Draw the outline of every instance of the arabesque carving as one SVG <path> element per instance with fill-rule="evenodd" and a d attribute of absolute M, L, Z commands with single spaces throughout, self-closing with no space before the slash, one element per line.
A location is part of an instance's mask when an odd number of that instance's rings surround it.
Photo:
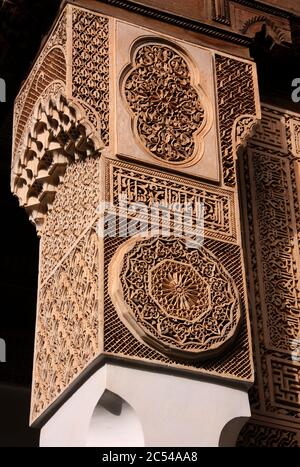
<path fill-rule="evenodd" d="M 45 284 L 40 288 L 38 300 L 39 304 L 35 346 L 34 374 L 32 390 L 31 421 L 35 420 L 63 391 L 93 359 L 100 351 L 100 333 L 98 265 L 99 257 L 99 246 L 98 237 L 95 227 L 91 227 L 54 271 Z"/>
<path fill-rule="evenodd" d="M 300 278 L 299 231 L 300 227 L 299 190 L 297 175 L 299 168 L 297 156 L 297 127 L 300 123 L 300 115 L 290 113 L 281 109 L 263 105 L 262 123 L 259 124 L 244 153 L 241 173 L 244 173 L 244 193 L 247 247 L 248 258 L 253 332 L 256 337 L 255 345 L 256 384 L 251 390 L 253 419 L 241 434 L 239 443 L 250 447 L 255 441 L 258 446 L 300 446 L 300 426 L 299 422 L 300 400 L 300 369 L 299 360 L 300 338 Z"/>
<path fill-rule="evenodd" d="M 137 203 L 143 203 L 150 207 L 152 203 L 161 206 L 173 207 L 182 220 L 184 206 L 191 206 L 191 217 L 194 223 L 200 217 L 199 206 L 203 205 L 204 236 L 237 243 L 237 223 L 234 193 L 223 189 L 191 180 L 187 181 L 182 178 L 155 170 L 145 168 L 119 161 L 114 161 L 107 159 L 106 164 L 107 179 L 106 186 L 106 199 L 111 202 L 114 207 L 119 209 L 120 215 L 122 210 L 120 200 L 126 201 L 126 206 L 133 206 Z M 182 221 L 177 223 L 174 219 L 174 230 L 182 230 Z M 152 215 L 152 222 L 160 225 L 162 221 L 159 217 Z M 134 218 L 134 213 L 126 212 L 128 218 Z"/>
<path fill-rule="evenodd" d="M 173 355 L 167 354 L 166 349 L 162 350 L 155 347 L 155 342 L 151 341 L 151 346 L 141 339 L 141 327 L 138 334 L 135 324 L 136 320 L 131 321 L 131 327 L 128 326 L 128 320 L 122 319 L 111 299 L 111 291 L 117 300 L 121 297 L 118 309 L 123 313 L 127 312 L 123 298 L 116 292 L 122 288 L 117 280 L 118 272 L 112 265 L 122 264 L 122 251 L 127 250 L 129 240 L 118 237 L 108 237 L 104 239 L 104 307 L 105 311 L 104 318 L 104 353 L 112 357 L 116 356 L 153 365 L 157 364 L 192 372 L 196 374 L 212 375 L 244 382 L 253 382 L 253 374 L 251 348 L 251 343 L 247 319 L 244 284 L 241 272 L 243 270 L 240 247 L 230 243 L 209 239 L 204 239 L 204 248 L 215 257 L 235 283 L 240 299 L 240 310 L 241 316 L 240 325 L 231 341 L 227 341 L 217 354 L 216 359 L 213 351 L 203 359 L 181 359 Z M 117 282 L 116 287 L 108 283 L 114 278 Z M 121 261 L 113 261 L 119 251 Z M 143 275 L 139 275 L 139 283 L 143 281 Z M 177 261 L 177 255 L 171 259 Z M 121 225 L 123 221 L 122 217 L 119 218 Z M 168 238 L 161 238 L 167 242 Z M 113 269 L 113 275 L 109 274 Z"/>
<path fill-rule="evenodd" d="M 47 214 L 40 242 L 41 260 L 39 270 L 39 287 L 32 398 L 31 420 L 34 421 L 57 398 L 101 350 L 102 340 L 101 333 L 101 315 L 99 309 L 100 292 L 99 271 L 100 245 L 97 231 L 100 177 L 99 158 L 86 158 L 67 167 L 63 183 L 59 185 L 52 208 Z"/>
<path fill-rule="evenodd" d="M 121 247 L 112 260 L 109 279 L 111 296 L 123 321 L 139 335 L 145 342 L 166 354 L 187 358 L 199 358 L 213 354 L 232 338 L 236 331 L 240 318 L 239 295 L 233 280 L 211 252 L 204 247 L 189 249 L 184 239 L 173 237 L 164 238 L 154 237 L 142 240 L 130 239 Z"/>
<path fill-rule="evenodd" d="M 241 131 L 244 139 L 250 116 L 257 120 L 260 117 L 259 106 L 255 89 L 254 74 L 254 65 L 249 63 L 242 63 L 226 56 L 216 55 L 216 67 L 217 87 L 219 111 L 219 120 L 223 173 L 223 181 L 226 186 L 235 186 L 236 182 L 236 169 L 235 165 L 236 153 L 236 148 L 239 144 L 240 134 L 234 135 L 233 130 L 237 118 L 246 117 L 247 125 L 242 127 Z M 235 136 L 239 137 L 236 144 L 234 140 Z M 250 123 L 252 129 L 254 119 Z"/>
<path fill-rule="evenodd" d="M 48 212 L 42 234 L 41 243 L 42 252 L 40 262 L 40 275 L 39 280 L 42 285 L 58 264 L 87 229 L 97 221 L 98 215 L 97 209 L 100 201 L 100 196 L 99 187 L 101 182 L 100 175 L 100 162 L 98 158 L 87 158 L 67 167 L 64 182 L 60 185 L 55 197 L 53 208 Z"/>
<path fill-rule="evenodd" d="M 253 63 L 221 55 L 192 43 L 183 48 L 150 30 L 141 38 L 140 29 L 131 24 L 117 28 L 118 20 L 68 4 L 66 14 L 46 44 L 16 103 L 16 146 L 12 178 L 14 191 L 36 225 L 41 237 L 41 252 L 31 420 L 39 422 L 47 409 L 52 408 L 67 389 L 78 383 L 83 372 L 90 370 L 93 360 L 117 357 L 245 383 L 253 382 L 253 373 L 238 214 L 238 197 L 235 174 L 236 150 L 245 140 L 258 114 Z M 120 197 L 131 207 L 140 202 L 150 209 L 154 203 L 165 206 L 176 205 L 179 210 L 188 204 L 193 227 L 203 206 L 205 242 L 200 248 L 186 246 L 186 237 L 178 237 L 179 222 L 177 215 L 172 218 L 169 237 L 129 238 L 117 230 L 112 237 L 98 239 L 99 206 L 104 199 L 117 216 L 118 229 L 124 220 Z M 117 137 L 122 128 L 118 111 L 119 103 L 129 131 L 131 116 L 134 123 L 130 151 L 123 153 Z M 116 45 L 121 36 L 131 30 L 132 34 L 121 55 Z M 220 135 L 223 177 L 220 177 L 219 137 Z M 217 90 L 214 81 L 206 82 L 213 74 L 216 66 Z M 142 162 L 156 164 L 156 170 L 141 166 Z M 161 227 L 164 221 L 158 216 L 152 223 Z M 227 13 L 220 2 L 216 2 L 220 14 Z M 121 95 L 114 96 L 115 90 L 121 83 Z M 136 165 L 125 162 L 126 157 L 136 160 Z M 171 169 L 182 172 L 172 176 Z M 192 180 L 190 176 L 196 176 L 203 181 Z M 132 210 L 128 218 L 135 220 Z"/>
<path fill-rule="evenodd" d="M 93 109 L 100 117 L 98 124 L 98 135 L 106 147 L 109 143 L 109 40 L 109 23 L 108 18 L 76 7 L 72 9 L 72 30 L 73 34 L 72 43 L 72 95 L 79 102 Z M 91 109 L 88 113 L 88 117 L 95 125 L 95 116 Z"/>
<path fill-rule="evenodd" d="M 235 154 L 237 157 L 237 152 L 241 147 L 245 147 L 248 141 L 252 136 L 256 126 L 258 123 L 257 119 L 252 115 L 244 115 L 238 119 L 235 123 L 233 131 L 234 131 L 233 137 L 234 141 L 234 146 Z"/>

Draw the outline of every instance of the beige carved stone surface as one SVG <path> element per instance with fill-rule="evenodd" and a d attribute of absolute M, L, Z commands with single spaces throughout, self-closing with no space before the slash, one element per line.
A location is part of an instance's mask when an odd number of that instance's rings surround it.
<path fill-rule="evenodd" d="M 82 374 L 106 358 L 114 358 L 220 378 L 246 385 L 254 381 L 240 227 L 235 163 L 238 148 L 244 144 L 260 114 L 254 64 L 250 62 L 218 53 L 213 50 L 69 4 L 34 67 L 16 105 L 16 130 L 19 134 L 14 160 L 12 188 L 36 225 L 41 237 L 40 268 L 31 421 L 41 420 L 47 409 L 53 409 L 74 385 L 80 383 Z M 135 206 L 138 202 L 151 211 L 155 204 L 175 207 L 168 237 L 158 236 L 144 239 L 127 249 L 132 240 L 128 232 L 121 232 L 127 220 L 136 220 Z M 99 236 L 99 226 L 106 214 L 99 209 L 103 200 L 109 203 L 108 211 L 115 215 L 117 229 L 104 239 Z M 191 222 L 184 236 L 179 236 L 183 211 L 188 204 Z M 152 227 L 166 228 L 166 223 L 160 214 L 151 218 Z M 204 233 L 204 244 L 186 247 L 184 238 L 200 241 Z M 44 75 L 35 80 L 41 63 L 48 82 L 39 87 Z M 193 230 L 202 214 L 203 224 L 199 239 Z M 29 100 L 31 105 L 23 116 L 21 103 Z M 47 54 L 57 53 L 50 64 Z M 146 212 L 141 223 L 150 221 Z M 300 149 L 295 141 L 292 153 Z M 37 92 L 31 93 L 32 81 Z"/>
<path fill-rule="evenodd" d="M 54 198 L 58 185 L 63 179 L 66 167 L 70 164 L 90 156 L 97 157 L 100 153 L 100 149 L 103 145 L 99 139 L 93 134 L 93 129 L 88 122 L 84 120 L 84 113 L 80 109 L 77 104 L 69 102 L 62 94 L 55 96 L 50 95 L 49 100 L 45 102 L 41 101 L 37 102 L 31 123 L 31 129 L 25 137 L 27 143 L 19 160 L 14 170 L 13 187 L 21 205 L 25 207 L 30 217 L 39 229 L 43 226 L 45 215 Z"/>
<path fill-rule="evenodd" d="M 172 206 L 177 204 L 182 207 L 186 204 L 192 207 L 192 218 L 195 222 L 199 213 L 196 206 L 203 202 L 204 212 L 203 210 L 204 232 L 205 236 L 230 242 L 238 243 L 238 221 L 236 217 L 236 197 L 234 193 L 218 187 L 186 179 L 160 171 L 118 161 L 107 159 L 106 166 L 106 199 L 121 215 L 122 209 L 120 201 L 125 199 L 129 207 L 137 203 L 145 203 L 148 207 L 153 203 Z M 177 223 L 174 219 L 174 230 L 182 230 L 182 222 Z M 152 222 L 161 226 L 161 219 L 152 215 Z M 129 218 L 134 218 L 134 213 L 126 212 Z M 177 213 L 182 215 L 181 210 Z"/>
<path fill-rule="evenodd" d="M 79 8 L 72 8 L 72 30 L 73 34 L 72 41 L 72 94 L 78 101 L 84 105 L 89 119 L 97 128 L 99 132 L 98 135 L 106 146 L 109 144 L 109 33 L 108 18 L 87 11 Z"/>
<path fill-rule="evenodd" d="M 236 180 L 235 160 L 236 156 L 234 146 L 235 142 L 232 133 L 241 116 L 246 114 L 248 127 L 246 134 L 249 134 L 256 121 L 255 117 L 249 127 L 249 115 L 256 117 L 259 113 L 259 104 L 257 100 L 257 91 L 255 88 L 255 82 L 253 78 L 254 69 L 251 63 L 241 63 L 231 58 L 224 56 L 216 55 L 216 70 L 217 88 L 219 108 L 219 120 L 221 144 L 223 176 L 223 181 L 226 186 L 235 186 Z M 240 138 L 242 133 L 235 135 L 239 138 L 237 144 L 241 144 Z"/>
<path fill-rule="evenodd" d="M 69 385 L 87 366 L 100 351 L 100 329 L 101 319 L 99 315 L 99 293 L 98 270 L 99 253 L 98 238 L 95 228 L 91 227 L 73 248 L 62 262 L 58 264 L 56 268 L 46 282 L 40 287 L 38 299 L 39 303 L 35 347 L 34 378 L 33 377 L 31 416 L 32 421 L 46 409 Z"/>
<path fill-rule="evenodd" d="M 200 137 L 201 130 L 207 122 L 206 110 L 196 89 L 192 82 L 191 71 L 185 58 L 169 46 L 157 43 L 142 45 L 136 50 L 132 64 L 124 80 L 124 93 L 128 104 L 134 116 L 135 131 L 145 147 L 153 156 L 173 164 L 190 164 L 199 153 L 199 149 L 196 144 Z"/>
<path fill-rule="evenodd" d="M 240 273 L 242 266 L 239 246 L 213 240 L 204 240 L 204 251 L 209 251 L 216 260 L 232 279 L 234 283 L 241 302 L 241 323 L 234 339 L 225 350 L 220 352 L 218 356 L 207 357 L 204 361 L 195 359 L 180 358 L 168 355 L 155 348 L 151 340 L 151 345 L 143 343 L 136 332 L 136 327 L 129 330 L 117 312 L 110 295 L 111 285 L 109 288 L 109 268 L 114 270 L 114 278 L 116 274 L 113 259 L 116 252 L 126 246 L 126 238 L 105 238 L 104 242 L 105 278 L 104 303 L 104 353 L 150 364 L 160 364 L 204 374 L 219 376 L 246 382 L 252 381 L 253 375 L 249 332 L 246 313 L 245 292 L 243 278 Z"/>
<path fill-rule="evenodd" d="M 100 198 L 99 190 L 100 180 L 100 174 L 99 159 L 90 158 L 69 166 L 67 169 L 64 182 L 60 187 L 56 195 L 53 207 L 48 214 L 41 241 L 42 253 L 40 263 L 40 276 L 39 280 L 43 284 L 47 278 L 76 242 L 90 226 L 94 224 L 98 217 L 97 209 Z"/>
<path fill-rule="evenodd" d="M 98 159 L 89 158 L 67 167 L 64 183 L 59 186 L 52 208 L 47 217 L 41 240 L 41 258 L 39 278 L 40 284 L 38 302 L 31 418 L 32 421 L 44 411 L 68 386 L 101 350 L 101 316 L 99 312 L 99 241 L 97 231 L 97 208 L 99 201 L 99 189 L 100 176 Z"/>
<path fill-rule="evenodd" d="M 161 238 L 156 236 L 149 239 L 140 240 L 130 239 L 122 245 L 111 262 L 109 273 L 110 293 L 121 318 L 129 328 L 133 328 L 141 339 L 165 353 L 180 358 L 199 358 L 212 355 L 233 337 L 240 319 L 239 298 L 234 281 L 210 251 L 203 247 L 190 249 L 186 245 L 186 240 L 173 237 Z"/>
<path fill-rule="evenodd" d="M 300 366 L 299 359 L 300 337 L 300 275 L 299 234 L 300 230 L 299 189 L 296 178 L 299 171 L 299 156 L 296 149 L 299 136 L 295 130 L 300 122 L 300 116 L 274 107 L 264 106 L 262 120 L 244 154 L 242 171 L 245 175 L 245 185 L 244 198 L 247 211 L 247 246 L 250 280 L 249 287 L 251 300 L 253 333 L 257 337 L 255 347 L 256 383 L 251 392 L 253 420 L 242 432 L 240 442 L 246 445 L 256 441 L 258 445 L 274 446 L 281 445 L 300 446 L 300 427 L 299 422 L 300 400 Z"/>
<path fill-rule="evenodd" d="M 150 29 L 143 28 L 116 20 L 116 60 L 114 66 L 115 92 L 116 96 L 115 151 L 118 157 L 155 165 L 160 168 L 176 170 L 182 174 L 189 174 L 209 180 L 220 181 L 220 155 L 217 137 L 216 92 L 214 82 L 211 78 L 214 74 L 214 57 L 211 51 L 168 36 L 159 35 Z"/>

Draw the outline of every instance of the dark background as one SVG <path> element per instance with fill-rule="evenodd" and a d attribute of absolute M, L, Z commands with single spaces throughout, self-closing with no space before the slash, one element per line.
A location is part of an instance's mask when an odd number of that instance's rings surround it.
<path fill-rule="evenodd" d="M 18 207 L 17 199 L 10 192 L 10 175 L 13 102 L 22 82 L 26 77 L 38 50 L 43 37 L 48 31 L 58 12 L 60 0 L 0 0 L 0 78 L 5 78 L 7 90 L 7 103 L 0 103 L 0 200 L 1 222 L 0 265 L 1 270 L 0 281 L 1 312 L 0 317 L 0 338 L 5 339 L 7 351 L 7 362 L 0 365 L 0 445 L 37 445 L 37 433 L 28 429 L 25 436 L 24 428 L 28 422 L 29 392 L 31 380 L 37 286 L 38 256 L 38 240 L 34 228 L 30 223 L 24 210 Z M 250 50 L 258 65 L 261 98 L 276 105 L 281 105 L 299 112 L 300 104 L 293 104 L 291 100 L 291 83 L 294 78 L 300 77 L 299 30 L 300 22 L 295 20 L 293 26 L 294 45 L 290 47 L 274 45 L 263 29 L 257 36 Z M 11 421 L 7 425 L 8 417 Z"/>
<path fill-rule="evenodd" d="M 6 341 L 6 363 L 0 363 L 0 446 L 17 445 L 37 445 L 37 434 L 31 429 L 23 429 L 28 425 L 29 409 L 29 390 L 31 382 L 37 287 L 38 255 L 38 240 L 34 227 L 28 220 L 25 210 L 19 207 L 17 199 L 10 193 L 10 178 L 13 102 L 23 81 L 28 73 L 32 62 L 37 53 L 42 39 L 50 27 L 58 11 L 60 0 L 0 0 L 0 77 L 6 81 L 6 103 L 0 103 L 0 202 L 1 222 L 0 263 L 0 295 L 1 299 L 0 320 L 0 337 Z"/>

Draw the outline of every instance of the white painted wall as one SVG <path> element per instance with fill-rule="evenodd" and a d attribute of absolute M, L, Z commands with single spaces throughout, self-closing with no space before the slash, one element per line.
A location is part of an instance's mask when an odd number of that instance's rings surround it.
<path fill-rule="evenodd" d="M 215 383 L 138 369 L 129 368 L 122 366 L 107 364 L 98 370 L 76 391 L 42 428 L 40 438 L 40 446 L 106 446 L 133 446 L 209 446 L 218 446 L 221 433 L 226 424 L 238 417 L 246 421 L 250 414 L 250 410 L 247 391 L 229 387 Z M 105 402 L 104 407 L 100 399 L 106 390 L 110 391 L 120 398 L 119 410 L 115 401 L 115 407 L 111 408 Z M 126 426 L 127 433 L 126 438 L 121 436 L 121 426 Z"/>
<path fill-rule="evenodd" d="M 93 413 L 88 432 L 86 445 L 89 447 L 112 447 L 116 446 L 116 439 L 121 446 L 131 447 L 144 446 L 144 438 L 141 424 L 133 408 L 121 398 L 112 392 L 105 390 L 98 403 Z"/>

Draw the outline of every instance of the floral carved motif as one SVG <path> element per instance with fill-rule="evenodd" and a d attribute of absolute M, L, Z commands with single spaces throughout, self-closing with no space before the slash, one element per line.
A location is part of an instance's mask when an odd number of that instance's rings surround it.
<path fill-rule="evenodd" d="M 111 263 L 110 291 L 122 320 L 147 343 L 165 353 L 186 358 L 199 358 L 213 354 L 232 338 L 235 333 L 240 319 L 239 296 L 234 281 L 214 255 L 204 247 L 197 249 L 187 248 L 185 239 L 173 237 L 162 238 L 152 237 L 147 239 L 129 239 L 117 252 Z M 117 286 L 114 278 L 118 271 L 119 276 Z"/>
<path fill-rule="evenodd" d="M 39 291 L 34 366 L 34 373 L 32 397 L 32 421 L 39 417 L 49 405 L 53 403 L 100 351 L 101 341 L 101 317 L 99 309 L 99 241 L 97 229 L 98 217 L 96 209 L 99 204 L 100 162 L 97 158 L 86 158 L 67 167 L 63 183 L 59 185 L 51 210 L 47 213 L 40 244 L 41 260 L 39 270 Z"/>
<path fill-rule="evenodd" d="M 156 265 L 149 273 L 149 292 L 153 299 L 165 314 L 171 317 L 181 319 L 183 318 L 192 321 L 196 320 L 202 314 L 209 310 L 210 302 L 210 296 L 208 288 L 208 284 L 200 275 L 195 268 L 187 264 L 171 260 L 163 260 Z"/>
<path fill-rule="evenodd" d="M 72 61 L 72 96 L 82 104 L 90 109 L 87 114 L 92 123 L 97 127 L 101 139 L 107 147 L 109 143 L 109 62 L 110 58 L 109 49 L 109 19 L 80 8 L 72 8 L 73 36 Z M 95 114 L 100 117 L 95 125 Z"/>
<path fill-rule="evenodd" d="M 141 45 L 135 53 L 133 61 L 124 79 L 123 90 L 127 102 L 133 116 L 135 130 L 145 149 L 153 156 L 168 163 L 179 164 L 193 163 L 197 155 L 199 159 L 198 141 L 206 124 L 206 110 L 203 99 L 193 83 L 189 64 L 181 54 L 169 46 L 157 43 Z"/>
<path fill-rule="evenodd" d="M 48 407 L 91 361 L 99 352 L 100 322 L 98 308 L 98 238 L 95 227 L 91 227 L 74 247 L 70 253 L 54 272 L 45 284 L 40 288 L 39 299 L 38 322 L 36 332 L 34 372 L 31 419 L 33 421 Z"/>

